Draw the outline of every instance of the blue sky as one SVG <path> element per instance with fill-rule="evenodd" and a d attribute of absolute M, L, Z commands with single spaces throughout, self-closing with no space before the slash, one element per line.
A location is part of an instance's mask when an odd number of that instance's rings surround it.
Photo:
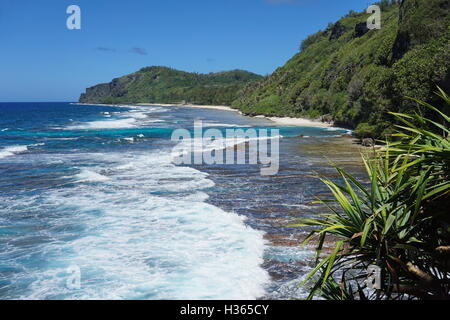
<path fill-rule="evenodd" d="M 69 0 L 0 0 L 0 101 L 76 101 L 85 88 L 136 71 L 144 66 L 163 65 L 183 70 L 206 73 L 240 68 L 261 74 L 269 74 L 282 65 L 297 52 L 301 41 L 308 35 L 326 27 L 329 22 L 334 22 L 351 9 L 361 11 L 371 3 L 365 0 L 160 0 Z M 82 30 L 67 30 L 67 7 L 73 4 L 81 6 Z"/>

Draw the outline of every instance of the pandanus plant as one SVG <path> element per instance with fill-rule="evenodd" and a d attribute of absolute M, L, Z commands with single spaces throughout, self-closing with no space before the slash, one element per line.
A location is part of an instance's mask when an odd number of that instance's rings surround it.
<path fill-rule="evenodd" d="M 433 120 L 416 113 L 410 114 L 391 113 L 398 119 L 397 131 L 392 138 L 393 142 L 388 142 L 372 156 L 362 156 L 371 183 L 362 183 L 341 168 L 336 167 L 342 182 L 338 183 L 322 178 L 332 195 L 332 199 L 318 200 L 329 208 L 330 212 L 314 219 L 300 219 L 296 227 L 308 227 L 312 229 L 304 244 L 319 236 L 316 265 L 304 282 L 310 289 L 309 300 L 319 295 L 326 299 L 450 299 L 450 133 L 449 129 L 450 117 L 440 110 L 424 102 L 415 100 L 419 104 L 432 112 L 438 120 Z M 370 275 L 368 270 L 371 265 L 379 267 L 381 286 L 377 289 L 369 289 L 366 280 Z M 331 253 L 325 254 L 322 248 L 328 234 L 339 239 Z M 449 107 L 450 99 L 440 88 L 438 94 Z"/>

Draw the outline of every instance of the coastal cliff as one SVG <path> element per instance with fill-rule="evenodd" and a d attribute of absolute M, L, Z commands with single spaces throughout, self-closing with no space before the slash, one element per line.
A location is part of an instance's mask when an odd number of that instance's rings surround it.
<path fill-rule="evenodd" d="M 113 80 L 109 83 L 100 84 L 87 89 L 85 93 L 81 95 L 79 102 L 84 103 L 178 103 L 183 102 L 195 104 L 207 104 L 230 105 L 232 101 L 236 99 L 238 91 L 242 89 L 246 84 L 262 79 L 262 76 L 249 72 L 241 70 L 236 70 L 225 72 L 202 74 L 185 72 L 165 67 L 158 67 L 154 66 L 144 68 L 135 73 L 118 78 Z"/>
<path fill-rule="evenodd" d="M 443 107 L 441 101 L 437 101 L 434 94 L 437 85 L 448 91 L 450 86 L 450 0 L 406 0 L 402 1 L 381 1 L 381 30 L 369 30 L 366 23 L 370 15 L 364 12 L 360 13 L 352 11 L 336 23 L 330 23 L 327 28 L 310 36 L 302 42 L 299 53 L 261 82 L 249 84 L 232 105 L 247 114 L 259 114 L 279 116 L 308 117 L 315 118 L 321 116 L 334 121 L 338 124 L 356 129 L 356 134 L 361 137 L 378 137 L 390 132 L 394 119 L 387 112 L 410 112 L 415 106 L 407 97 L 411 97 L 432 103 Z"/>

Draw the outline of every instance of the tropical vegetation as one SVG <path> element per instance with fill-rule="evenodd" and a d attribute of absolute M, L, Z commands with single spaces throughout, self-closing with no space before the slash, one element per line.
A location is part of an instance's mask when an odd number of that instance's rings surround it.
<path fill-rule="evenodd" d="M 185 103 L 209 105 L 230 105 L 232 101 L 237 98 L 238 91 L 247 84 L 261 79 L 262 76 L 242 70 L 236 70 L 225 72 L 203 74 L 186 72 L 164 67 L 153 66 L 144 68 L 135 73 L 118 78 L 109 83 L 101 84 L 95 86 L 87 89 L 85 94 L 82 94 L 79 101 L 83 103 L 104 103 L 108 104 L 123 103 Z"/>
<path fill-rule="evenodd" d="M 448 206 L 450 202 L 450 116 L 424 101 L 413 100 L 436 117 L 432 119 L 423 116 L 423 110 L 419 109 L 409 114 L 391 113 L 400 123 L 383 148 L 363 157 L 370 183 L 359 181 L 341 168 L 336 167 L 342 182 L 323 179 L 331 194 L 332 198 L 318 200 L 329 208 L 331 212 L 314 219 L 302 219 L 294 226 L 312 228 L 304 243 L 316 237 L 320 239 L 317 249 L 317 263 L 305 281 L 310 291 L 309 299 L 320 296 L 326 299 L 341 300 L 416 299 L 450 299 L 450 212 Z M 370 266 L 376 266 L 380 272 L 380 288 L 372 289 L 367 280 L 370 276 Z M 323 244 L 330 235 L 338 238 L 334 250 L 326 254 L 323 250 Z M 437 96 L 450 106 L 450 97 L 440 89 Z"/>
<path fill-rule="evenodd" d="M 248 114 L 260 114 L 280 116 L 295 116 L 316 118 L 324 116 L 340 125 L 354 128 L 357 136 L 361 138 L 379 138 L 392 131 L 392 125 L 397 119 L 387 112 L 407 112 L 411 104 L 403 97 L 408 96 L 433 104 L 437 102 L 433 94 L 436 84 L 448 91 L 450 87 L 450 2 L 446 0 L 416 0 L 388 1 L 378 2 L 381 7 L 381 29 L 368 30 L 367 23 L 370 14 L 363 12 L 359 13 L 352 11 L 336 23 L 330 23 L 327 28 L 310 36 L 301 43 L 300 52 L 272 74 L 259 82 L 248 84 L 232 105 Z M 433 116 L 428 110 L 424 110 L 427 116 Z"/>
<path fill-rule="evenodd" d="M 164 67 L 146 67 L 139 71 L 87 89 L 86 93 L 81 95 L 80 102 L 89 103 L 179 103 L 228 105 L 241 110 L 244 114 L 255 115 L 286 116 L 318 118 L 355 129 L 356 136 L 360 138 L 378 138 L 390 133 L 397 118 L 388 112 L 407 112 L 410 105 L 405 96 L 413 97 L 432 104 L 437 102 L 432 93 L 436 85 L 450 91 L 450 2 L 446 0 L 383 0 L 377 3 L 381 9 L 381 29 L 368 30 L 367 23 L 371 13 L 351 11 L 341 19 L 302 41 L 299 52 L 284 65 L 267 77 L 240 70 L 207 74 L 190 73 Z M 425 116 L 433 117 L 429 110 L 424 109 Z"/>

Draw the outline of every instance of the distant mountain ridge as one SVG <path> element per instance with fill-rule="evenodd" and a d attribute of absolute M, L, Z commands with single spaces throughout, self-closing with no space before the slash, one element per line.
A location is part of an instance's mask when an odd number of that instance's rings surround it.
<path fill-rule="evenodd" d="M 85 93 L 81 95 L 79 102 L 84 103 L 176 103 L 183 102 L 195 104 L 210 104 L 229 105 L 237 98 L 237 94 L 245 85 L 262 79 L 262 76 L 247 71 L 239 70 L 206 74 L 192 73 L 176 70 L 171 68 L 156 66 L 143 68 L 137 72 L 113 80 L 109 83 L 100 84 L 87 89 Z"/>

